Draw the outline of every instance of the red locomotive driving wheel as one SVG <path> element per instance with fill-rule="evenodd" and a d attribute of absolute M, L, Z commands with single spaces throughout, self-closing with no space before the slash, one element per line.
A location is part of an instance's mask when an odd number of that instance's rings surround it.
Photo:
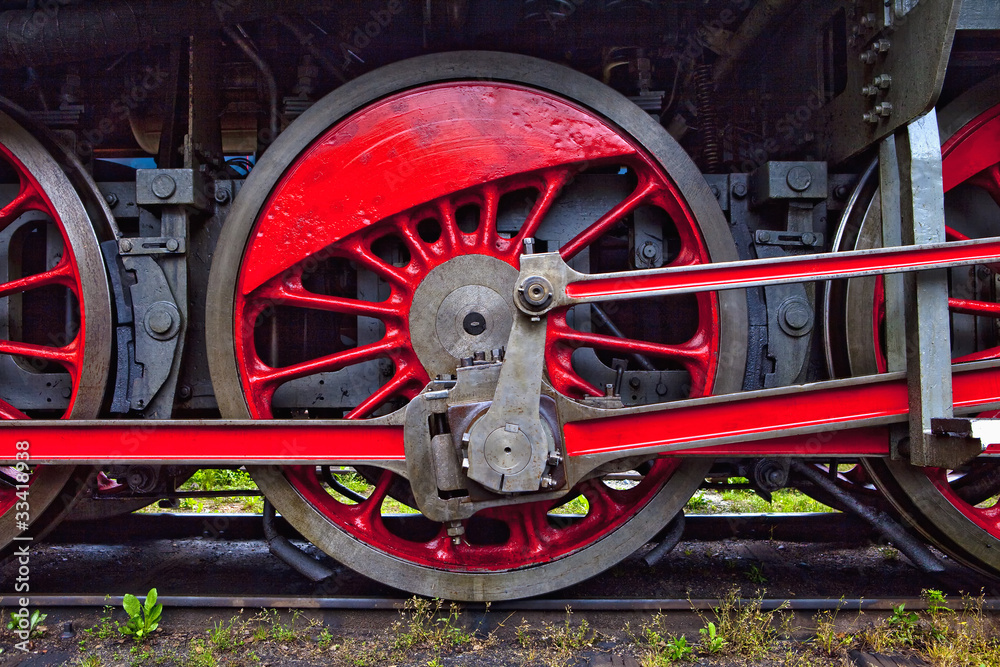
<path fill-rule="evenodd" d="M 213 378 L 226 416 L 292 417 L 282 398 L 295 391 L 317 397 L 308 415 L 359 418 L 384 415 L 404 405 L 435 376 L 454 373 L 460 359 L 505 346 L 515 314 L 512 298 L 519 257 L 527 237 L 541 250 L 557 251 L 578 270 L 598 273 L 635 267 L 630 236 L 649 229 L 663 242 L 647 255 L 662 264 L 679 265 L 734 259 L 733 245 L 721 212 L 694 166 L 658 125 L 630 103 L 589 78 L 541 61 L 512 55 L 459 53 L 421 58 L 384 68 L 337 90 L 294 124 L 256 168 L 237 202 L 213 266 L 209 310 Z M 616 484 L 593 476 L 558 503 L 536 501 L 482 511 L 466 522 L 464 538 L 456 545 L 440 523 L 389 516 L 393 502 L 412 503 L 405 479 L 389 469 L 362 469 L 370 488 L 353 491 L 327 467 L 300 466 L 252 471 L 265 494 L 300 531 L 327 552 L 353 568 L 402 589 L 457 599 L 521 597 L 559 588 L 597 573 L 641 546 L 675 515 L 702 481 L 708 463 L 665 459 L 637 464 L 631 479 Z M 598 387 L 613 357 L 638 358 L 674 383 L 673 395 L 694 396 L 738 390 L 745 360 L 745 308 L 742 293 L 713 294 L 608 305 L 599 325 L 586 307 L 549 315 L 545 362 L 548 380 L 557 391 L 573 398 L 602 394 Z M 365 389 L 332 407 L 327 406 L 360 386 Z"/>

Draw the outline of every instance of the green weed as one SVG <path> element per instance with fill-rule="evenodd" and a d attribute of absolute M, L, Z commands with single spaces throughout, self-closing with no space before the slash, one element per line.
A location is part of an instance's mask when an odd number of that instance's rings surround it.
<path fill-rule="evenodd" d="M 119 629 L 123 634 L 132 636 L 135 641 L 142 641 L 148 638 L 149 634 L 157 629 L 162 613 L 162 604 L 157 604 L 157 590 L 153 587 L 147 595 L 144 603 L 140 603 L 137 597 L 131 594 L 125 594 L 123 601 L 123 608 L 129 616 L 129 621 Z"/>

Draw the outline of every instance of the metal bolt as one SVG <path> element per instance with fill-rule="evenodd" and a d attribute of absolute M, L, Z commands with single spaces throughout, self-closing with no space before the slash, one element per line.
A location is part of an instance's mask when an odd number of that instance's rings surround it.
<path fill-rule="evenodd" d="M 721 194 L 720 190 L 717 186 L 713 185 L 711 186 L 711 190 L 712 192 L 714 197 L 718 199 L 719 198 Z"/>
<path fill-rule="evenodd" d="M 179 247 L 179 242 L 175 239 L 171 238 L 166 241 L 165 245 L 167 250 L 171 252 L 176 252 Z"/>
<path fill-rule="evenodd" d="M 605 393 L 605 397 L 614 397 L 614 383 L 606 383 L 604 386 Z"/>
<path fill-rule="evenodd" d="M 876 105 L 873 109 L 873 111 L 882 117 L 887 117 L 891 115 L 893 108 L 892 104 L 888 102 L 883 102 Z"/>
<path fill-rule="evenodd" d="M 757 241 L 761 243 L 768 243 L 771 239 L 771 235 L 769 231 L 765 230 L 758 230 L 757 235 Z"/>
<path fill-rule="evenodd" d="M 868 97 L 876 96 L 880 90 L 876 86 L 872 85 L 866 85 L 862 87 L 861 92 L 862 95 Z"/>
<path fill-rule="evenodd" d="M 879 53 L 884 53 L 888 51 L 891 46 L 891 42 L 887 39 L 879 39 L 871 46 L 875 51 Z"/>
<path fill-rule="evenodd" d="M 110 208 L 116 207 L 119 202 L 118 196 L 114 193 L 108 193 L 105 197 L 105 199 Z"/>
<path fill-rule="evenodd" d="M 802 304 L 797 303 L 793 303 L 784 311 L 784 319 L 786 324 L 791 328 L 797 330 L 801 330 L 809 324 L 810 317 L 810 313 L 806 307 Z"/>
<path fill-rule="evenodd" d="M 179 389 L 179 395 L 181 399 L 186 400 L 190 398 L 192 394 L 192 388 L 188 385 L 182 385 Z"/>
<path fill-rule="evenodd" d="M 459 363 L 459 367 L 465 367 L 473 365 L 473 357 L 462 357 Z"/>
<path fill-rule="evenodd" d="M 809 188 L 812 182 L 812 177 L 809 169 L 803 166 L 795 166 L 788 171 L 786 175 L 786 182 L 791 189 L 797 192 L 803 192 Z"/>
<path fill-rule="evenodd" d="M 228 189 L 224 188 L 217 188 L 215 189 L 214 198 L 218 204 L 223 205 L 227 203 L 230 199 L 230 193 Z"/>
<path fill-rule="evenodd" d="M 528 237 L 523 240 L 524 250 L 524 254 L 528 255 L 533 254 L 535 241 L 533 237 Z"/>
<path fill-rule="evenodd" d="M 834 197 L 839 200 L 843 200 L 847 198 L 849 194 L 849 188 L 844 185 L 837 185 L 834 190 Z"/>
<path fill-rule="evenodd" d="M 862 63 L 866 65 L 870 65 L 874 63 L 877 59 L 877 53 L 872 50 L 867 50 L 860 55 L 860 59 Z"/>
<path fill-rule="evenodd" d="M 632 377 L 629 381 L 629 386 L 633 389 L 637 389 L 641 386 L 641 382 L 638 377 Z"/>
<path fill-rule="evenodd" d="M 152 332 L 158 334 L 166 334 L 170 329 L 173 323 L 173 316 L 166 310 L 161 308 L 152 312 L 147 319 L 147 324 Z"/>
<path fill-rule="evenodd" d="M 486 359 L 485 351 L 475 351 L 474 354 L 473 360 L 476 361 L 485 361 Z"/>
<path fill-rule="evenodd" d="M 166 199 L 173 195 L 176 191 L 176 182 L 170 175 L 161 173 L 154 178 L 151 184 L 151 190 L 156 197 L 162 199 Z"/>
<path fill-rule="evenodd" d="M 664 383 L 660 382 L 656 386 L 655 390 L 658 396 L 665 396 L 668 391 L 668 387 Z"/>
<path fill-rule="evenodd" d="M 811 246 L 816 244 L 817 237 L 814 233 L 810 232 L 804 232 L 801 236 L 801 240 L 804 245 Z"/>
<path fill-rule="evenodd" d="M 550 476 L 545 476 L 541 478 L 540 483 L 541 488 L 550 488 L 556 485 L 556 482 L 554 478 Z"/>
<path fill-rule="evenodd" d="M 867 123 L 874 124 L 878 123 L 880 118 L 877 113 L 869 112 L 865 112 L 862 117 L 863 121 Z"/>
<path fill-rule="evenodd" d="M 538 276 L 532 276 L 525 280 L 518 289 L 522 303 L 530 309 L 535 310 L 540 310 L 549 304 L 552 299 L 552 286 L 545 278 Z"/>
<path fill-rule="evenodd" d="M 887 89 L 891 86 L 892 80 L 891 75 L 883 73 L 885 74 L 880 74 L 874 77 L 872 85 L 880 89 Z"/>
<path fill-rule="evenodd" d="M 119 240 L 119 249 L 121 253 L 128 253 L 132 251 L 133 247 L 132 241 L 128 239 L 124 238 Z"/>
<path fill-rule="evenodd" d="M 867 29 L 872 29 L 877 27 L 877 15 L 873 13 L 869 13 L 861 17 L 860 22 L 860 27 Z"/>
<path fill-rule="evenodd" d="M 742 183 L 736 183 L 732 189 L 732 194 L 735 198 L 739 199 L 743 199 L 747 194 L 747 189 L 746 184 Z"/>
<path fill-rule="evenodd" d="M 651 260 L 655 258 L 657 254 L 657 249 L 655 244 L 651 242 L 647 242 L 642 246 L 641 251 L 642 257 L 648 260 Z"/>
<path fill-rule="evenodd" d="M 461 543 L 461 536 L 465 534 L 465 529 L 459 521 L 453 521 L 448 523 L 447 533 L 451 538 L 453 544 L 457 545 Z"/>

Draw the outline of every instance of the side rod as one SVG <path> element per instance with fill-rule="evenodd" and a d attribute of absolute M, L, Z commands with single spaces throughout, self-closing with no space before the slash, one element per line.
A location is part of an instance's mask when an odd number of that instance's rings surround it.
<path fill-rule="evenodd" d="M 997 262 L 1000 257 L 1000 236 L 981 239 L 810 255 L 738 261 L 599 274 L 583 274 L 570 269 L 556 252 L 522 256 L 519 288 L 538 276 L 544 278 L 552 285 L 551 298 L 543 308 L 526 308 L 521 300 L 516 300 L 522 309 L 535 315 L 558 307 L 593 302 L 740 288 L 818 280 L 840 279 L 889 273 L 898 273 Z"/>
<path fill-rule="evenodd" d="M 687 400 L 664 405 L 603 411 L 566 402 L 568 422 L 563 428 L 569 457 L 591 456 L 611 460 L 625 455 L 656 454 L 739 456 L 772 455 L 803 456 L 887 456 L 888 436 L 884 424 L 906 422 L 908 411 L 905 373 L 891 374 Z M 0 467 L 25 459 L 31 463 L 185 463 L 203 465 L 262 463 L 346 464 L 365 463 L 398 467 L 405 458 L 403 427 L 385 418 L 370 421 L 326 420 L 226 420 L 112 421 L 34 420 L 7 422 L 0 425 Z M 955 411 L 974 412 L 1000 407 L 1000 365 L 993 361 L 952 366 Z M 991 445 L 984 453 L 1000 456 L 1000 447 Z"/>

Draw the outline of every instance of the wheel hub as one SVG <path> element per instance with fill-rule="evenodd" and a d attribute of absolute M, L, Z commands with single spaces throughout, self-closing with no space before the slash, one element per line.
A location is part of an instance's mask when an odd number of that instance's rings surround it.
<path fill-rule="evenodd" d="M 515 312 L 512 297 L 518 271 L 504 261 L 484 255 L 463 255 L 452 259 L 431 270 L 415 290 L 409 314 L 411 342 L 419 360 L 430 376 L 453 373 L 462 358 L 473 357 L 476 352 L 484 352 L 507 346 Z"/>

